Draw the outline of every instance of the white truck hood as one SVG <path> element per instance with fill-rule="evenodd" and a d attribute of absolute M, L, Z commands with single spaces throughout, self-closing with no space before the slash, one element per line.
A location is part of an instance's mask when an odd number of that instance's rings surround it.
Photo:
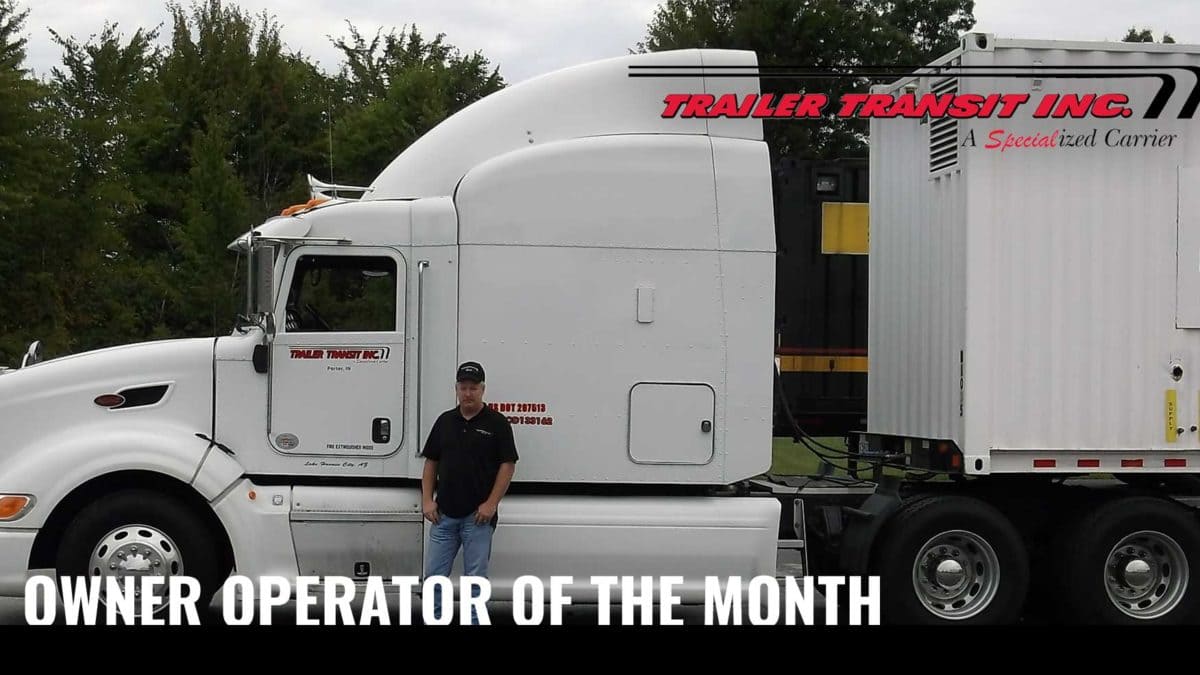
<path fill-rule="evenodd" d="M 94 433 L 98 430 L 139 425 L 152 421 L 206 433 L 211 429 L 214 337 L 147 342 L 109 348 L 49 360 L 0 375 L 0 453 L 8 454 L 37 448 L 58 438 Z M 164 386 L 163 394 L 151 403 L 116 409 L 105 408 L 95 402 L 97 396 Z"/>

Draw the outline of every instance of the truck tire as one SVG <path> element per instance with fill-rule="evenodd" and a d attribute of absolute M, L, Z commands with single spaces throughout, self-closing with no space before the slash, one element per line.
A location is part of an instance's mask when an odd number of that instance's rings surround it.
<path fill-rule="evenodd" d="M 1196 622 L 1200 602 L 1200 525 L 1191 511 L 1180 505 L 1157 497 L 1137 496 L 1117 499 L 1104 503 L 1085 515 L 1056 543 L 1062 566 L 1061 588 L 1066 592 L 1067 619 L 1074 623 L 1151 625 Z"/>
<path fill-rule="evenodd" d="M 102 497 L 82 509 L 65 529 L 56 557 L 57 575 L 70 577 L 183 576 L 194 578 L 200 587 L 200 594 L 195 606 L 202 622 L 208 614 L 208 607 L 221 583 L 218 550 L 210 529 L 192 509 L 180 501 L 155 491 L 144 489 L 127 489 Z M 167 580 L 154 590 L 161 599 L 168 595 Z M 164 600 L 155 614 L 156 619 L 166 611 L 167 604 Z M 105 623 L 103 598 L 98 622 Z M 187 614 L 181 614 L 180 620 L 187 622 Z"/>
<path fill-rule="evenodd" d="M 976 498 L 959 496 L 925 496 L 916 498 L 903 506 L 884 527 L 874 556 L 875 568 L 880 575 L 881 622 L 887 624 L 1008 624 L 1019 620 L 1029 583 L 1029 566 L 1027 550 L 1017 530 L 996 508 Z"/>

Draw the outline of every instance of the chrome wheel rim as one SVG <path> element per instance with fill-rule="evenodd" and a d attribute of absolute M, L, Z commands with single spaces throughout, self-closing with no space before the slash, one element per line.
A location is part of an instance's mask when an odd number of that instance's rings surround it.
<path fill-rule="evenodd" d="M 157 527 L 141 524 L 132 524 L 115 528 L 103 537 L 93 549 L 89 562 L 89 573 L 94 577 L 99 577 L 100 586 L 98 595 L 101 603 L 107 605 L 108 577 L 118 578 L 118 588 L 124 590 L 126 582 L 131 584 L 135 611 L 139 616 L 142 612 L 140 582 L 137 577 L 162 577 L 162 582 L 154 589 L 159 601 L 153 612 L 158 613 L 166 608 L 165 597 L 168 591 L 169 578 L 185 574 L 183 559 L 177 546 L 170 536 Z"/>
<path fill-rule="evenodd" d="M 932 537 L 920 548 L 914 561 L 912 578 L 916 595 L 926 610 L 940 618 L 948 620 L 964 620 L 977 615 L 989 606 L 996 596 L 999 586 L 999 559 L 993 548 L 983 537 L 967 530 L 952 530 L 942 532 Z"/>
<path fill-rule="evenodd" d="M 1125 615 L 1140 620 L 1150 620 L 1162 617 L 1177 608 L 1182 601 L 1189 581 L 1190 571 L 1187 558 L 1181 546 L 1170 536 L 1158 531 L 1142 530 L 1126 536 L 1111 549 L 1105 562 L 1104 583 L 1109 600 Z"/>

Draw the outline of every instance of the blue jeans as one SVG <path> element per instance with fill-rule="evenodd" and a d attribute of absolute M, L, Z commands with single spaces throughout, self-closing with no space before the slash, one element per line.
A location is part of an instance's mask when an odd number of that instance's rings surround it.
<path fill-rule="evenodd" d="M 474 512 L 466 517 L 454 518 L 441 514 L 437 523 L 431 525 L 427 554 L 426 577 L 449 576 L 459 549 L 463 551 L 463 575 L 468 576 L 487 577 L 494 529 L 490 523 L 476 524 Z M 442 618 L 441 587 L 434 587 L 434 616 Z M 476 626 L 479 622 L 476 609 L 472 607 L 471 623 Z M 472 586 L 472 597 L 479 597 L 479 586 Z"/>

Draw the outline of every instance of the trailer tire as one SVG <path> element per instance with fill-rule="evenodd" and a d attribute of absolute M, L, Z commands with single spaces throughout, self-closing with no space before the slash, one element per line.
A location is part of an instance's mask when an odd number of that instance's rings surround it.
<path fill-rule="evenodd" d="M 1109 501 L 1083 516 L 1057 544 L 1063 571 L 1062 587 L 1066 594 L 1067 619 L 1073 623 L 1117 625 L 1128 624 L 1144 625 L 1194 623 L 1200 610 L 1200 524 L 1193 513 L 1181 505 L 1157 497 L 1135 496 Z"/>
<path fill-rule="evenodd" d="M 145 489 L 125 489 L 99 498 L 82 509 L 65 529 L 56 556 L 56 572 L 60 577 L 123 576 L 184 576 L 194 578 L 201 588 L 195 607 L 201 621 L 210 616 L 209 605 L 222 582 L 217 543 L 205 522 L 187 504 L 156 491 Z M 165 579 L 154 591 L 163 601 L 157 615 L 166 611 L 168 587 Z M 101 604 L 97 622 L 105 622 L 105 605 Z M 187 621 L 187 614 L 181 614 L 181 620 Z"/>
<path fill-rule="evenodd" d="M 880 575 L 881 622 L 888 624 L 1014 624 L 1020 617 L 1029 584 L 1028 552 L 1018 532 L 1008 519 L 994 507 L 976 498 L 959 496 L 916 497 L 903 506 L 884 527 L 875 557 L 875 568 Z"/>

